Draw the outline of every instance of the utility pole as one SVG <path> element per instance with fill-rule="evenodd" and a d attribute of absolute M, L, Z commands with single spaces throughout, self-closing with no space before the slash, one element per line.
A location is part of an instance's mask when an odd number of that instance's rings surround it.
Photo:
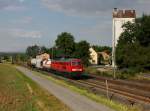
<path fill-rule="evenodd" d="M 115 18 L 113 21 L 114 26 L 113 33 L 113 38 L 112 45 L 113 43 L 112 56 L 112 61 L 113 73 L 113 77 L 115 80 L 116 76 L 116 56 L 115 52 L 116 54 L 116 49 L 115 36 L 116 36 L 115 33 L 116 33 L 115 26 Z"/>
<path fill-rule="evenodd" d="M 116 20 L 117 19 L 113 18 L 113 31 L 112 29 L 113 33 L 112 46 L 113 46 L 112 49 L 112 61 L 113 73 L 113 77 L 115 80 L 116 76 Z M 116 10 L 116 9 L 117 8 L 113 9 Z"/>
<path fill-rule="evenodd" d="M 53 46 L 52 48 L 52 61 L 53 59 Z"/>

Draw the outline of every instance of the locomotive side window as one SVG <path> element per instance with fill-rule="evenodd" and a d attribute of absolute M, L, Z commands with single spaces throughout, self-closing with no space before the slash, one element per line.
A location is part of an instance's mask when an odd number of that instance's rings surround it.
<path fill-rule="evenodd" d="M 81 62 L 75 61 L 77 62 L 73 61 L 75 62 L 72 62 L 72 66 L 76 66 L 81 65 Z"/>

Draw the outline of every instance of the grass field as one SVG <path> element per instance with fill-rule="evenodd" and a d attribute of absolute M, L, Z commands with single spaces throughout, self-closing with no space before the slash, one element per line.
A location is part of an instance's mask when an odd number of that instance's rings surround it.
<path fill-rule="evenodd" d="M 70 111 L 70 109 L 65 105 L 57 99 L 54 96 L 50 94 L 45 90 L 40 87 L 35 83 L 13 67 L 14 66 L 4 64 L 0 64 L 0 111 Z"/>

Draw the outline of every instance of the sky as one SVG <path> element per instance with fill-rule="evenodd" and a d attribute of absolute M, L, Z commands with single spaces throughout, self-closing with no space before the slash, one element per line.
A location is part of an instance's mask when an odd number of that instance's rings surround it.
<path fill-rule="evenodd" d="M 57 35 L 63 32 L 67 32 L 71 33 L 74 37 L 76 42 L 83 40 L 87 41 L 92 45 L 99 45 L 103 46 L 104 45 L 111 46 L 112 36 L 112 14 L 113 8 L 126 9 L 135 9 L 138 17 L 140 17 L 143 13 L 150 14 L 150 0 L 0 0 L 0 52 L 24 52 L 28 46 L 36 44 L 39 45 L 43 45 L 47 47 L 52 47 L 55 43 L 56 38 L 57 40 Z"/>

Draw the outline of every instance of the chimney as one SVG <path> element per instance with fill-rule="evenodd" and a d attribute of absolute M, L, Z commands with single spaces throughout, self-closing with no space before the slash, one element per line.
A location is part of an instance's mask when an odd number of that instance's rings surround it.
<path fill-rule="evenodd" d="M 116 8 L 114 8 L 113 13 L 113 18 L 115 18 L 116 17 L 118 13 L 118 9 Z"/>

